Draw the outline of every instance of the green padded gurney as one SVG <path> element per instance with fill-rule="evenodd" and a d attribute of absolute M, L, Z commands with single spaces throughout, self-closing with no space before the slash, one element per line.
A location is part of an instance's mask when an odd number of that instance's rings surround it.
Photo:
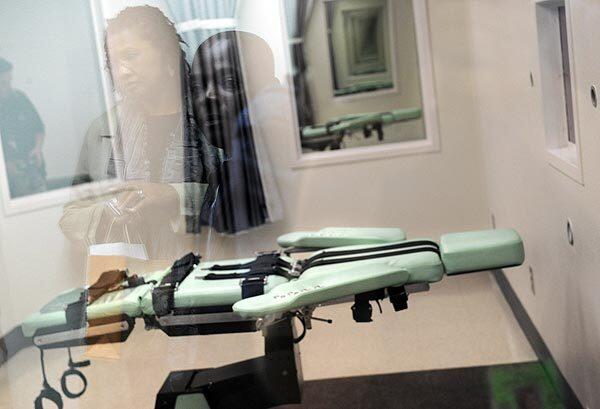
<path fill-rule="evenodd" d="M 446 234 L 441 237 L 440 247 L 444 264 L 448 275 L 506 267 L 516 266 L 522 264 L 524 260 L 524 253 L 522 241 L 517 232 L 509 229 Z"/>
<path fill-rule="evenodd" d="M 406 235 L 403 230 L 396 228 L 357 228 L 337 227 L 323 228 L 317 232 L 296 232 L 287 234 L 280 236 L 277 240 L 278 245 L 283 248 L 314 248 L 318 249 L 354 245 L 358 245 L 379 244 L 397 242 L 406 240 Z"/>
<path fill-rule="evenodd" d="M 239 279 L 206 280 L 202 279 L 211 273 L 216 274 L 237 273 L 245 271 L 244 269 L 235 270 L 231 270 L 224 272 L 215 272 L 207 269 L 216 264 L 215 262 L 203 262 L 198 265 L 181 283 L 177 288 L 174 299 L 174 308 L 179 309 L 188 309 L 219 306 L 230 306 L 242 299 L 242 293 Z M 152 293 L 148 291 L 141 299 L 141 309 L 145 315 L 155 315 Z M 268 292 L 289 280 L 281 276 L 274 275 L 267 278 L 264 291 Z M 248 262 L 253 260 L 252 257 L 247 259 L 227 260 L 217 262 L 221 265 L 235 264 Z"/>
<path fill-rule="evenodd" d="M 85 308 L 86 321 L 102 320 L 124 316 L 130 319 L 141 318 L 143 314 L 140 302 L 143 296 L 151 292 L 154 284 L 145 284 L 132 288 L 128 288 L 117 291 L 106 293 Z M 49 328 L 57 328 L 57 331 L 76 330 L 85 335 L 86 329 L 71 328 L 67 318 L 66 306 L 79 300 L 84 288 L 70 290 L 61 294 L 43 307 L 40 311 L 31 315 L 21 325 L 24 336 L 29 338 L 39 335 Z M 147 281 L 155 281 L 159 282 L 170 270 L 165 270 L 141 276 Z M 74 333 L 74 337 L 78 335 Z"/>
<path fill-rule="evenodd" d="M 515 266 L 523 263 L 524 257 L 523 243 L 517 233 L 512 230 L 490 230 L 485 231 L 449 234 L 443 236 L 439 255 L 429 251 L 390 257 L 385 257 L 386 253 L 382 252 L 382 257 L 373 260 L 345 263 L 307 270 L 296 280 L 278 287 L 267 294 L 242 300 L 233 305 L 233 310 L 244 317 L 259 317 L 323 303 L 350 295 L 374 290 L 380 288 L 401 286 L 407 284 L 438 282 L 445 271 L 449 274 L 472 272 Z"/>
<path fill-rule="evenodd" d="M 382 290 L 391 293 L 389 289 L 418 284 L 427 285 L 441 280 L 444 274 L 450 275 L 520 265 L 524 257 L 523 244 L 518 234 L 512 230 L 495 230 L 448 234 L 443 236 L 440 244 L 426 240 L 407 240 L 400 229 L 337 229 L 323 229 L 316 233 L 294 233 L 280 237 L 278 241 L 283 247 L 327 247 L 337 243 L 376 243 L 331 248 L 315 252 L 309 259 L 299 260 L 279 252 L 266 253 L 267 264 L 256 258 L 190 264 L 189 272 L 175 284 L 149 284 L 105 294 L 86 308 L 86 320 L 114 319 L 118 317 L 156 319 L 159 327 L 170 335 L 166 328 L 171 328 L 174 335 L 183 335 L 237 331 L 221 325 L 215 331 L 206 329 L 214 322 L 252 322 L 245 330 L 256 330 L 252 320 L 315 306 L 349 296 Z M 64 294 L 25 321 L 22 327 L 24 335 L 28 337 L 70 329 L 67 315 L 62 305 L 71 303 L 80 295 L 81 289 Z M 146 281 L 155 280 L 159 283 L 171 273 L 169 269 L 148 275 Z M 243 296 L 246 283 L 260 289 L 260 293 Z M 166 290 L 169 297 L 157 304 L 161 290 Z M 156 309 L 156 305 L 169 307 L 166 311 Z M 192 322 L 196 327 L 185 329 Z"/>
<path fill-rule="evenodd" d="M 315 267 L 304 272 L 298 279 L 279 286 L 267 294 L 242 300 L 233 305 L 233 310 L 245 317 L 259 317 L 319 304 L 353 295 L 367 292 L 379 289 L 417 283 L 433 283 L 442 279 L 444 271 L 441 261 L 438 255 L 432 252 L 410 254 Z"/>
<path fill-rule="evenodd" d="M 331 125 L 307 126 L 302 129 L 302 133 L 303 143 L 307 143 L 314 139 L 336 134 L 346 131 L 356 130 L 375 123 L 387 125 L 421 118 L 422 112 L 420 108 L 410 108 L 408 109 L 399 109 L 387 112 L 356 114 L 348 115 L 332 119 L 330 122 Z"/>
<path fill-rule="evenodd" d="M 439 244 L 429 240 L 408 240 L 400 229 L 337 229 L 294 233 L 280 237 L 278 241 L 285 250 L 258 254 L 256 258 L 200 263 L 200 257 L 191 253 L 176 261 L 169 269 L 137 277 L 118 270 L 105 272 L 91 287 L 62 293 L 23 323 L 22 331 L 39 348 L 44 384 L 35 404 L 37 408 L 45 398 L 62 407 L 62 396 L 48 384 L 44 363 L 44 349 L 62 348 L 99 343 L 123 342 L 130 336 L 137 318 L 143 318 L 147 329 L 159 329 L 171 336 L 217 334 L 263 330 L 266 356 L 211 370 L 180 371 L 170 375 L 157 396 L 157 403 L 167 408 L 179 407 L 180 397 L 195 393 L 191 404 L 215 403 L 230 395 L 232 378 L 248 393 L 246 398 L 235 398 L 242 408 L 258 394 L 263 385 L 278 385 L 274 389 L 285 390 L 289 385 L 299 390 L 296 366 L 298 358 L 294 344 L 300 341 L 311 327 L 314 309 L 322 304 L 339 301 L 353 295 L 352 316 L 356 322 L 372 322 L 372 303 L 388 298 L 396 312 L 408 308 L 408 294 L 441 280 L 445 276 L 515 266 L 524 263 L 524 249 L 519 235 L 514 230 L 495 230 L 448 234 L 443 236 Z M 87 387 L 86 377 L 77 369 L 89 365 L 89 361 L 74 363 L 69 352 L 69 368 L 60 380 L 63 391 L 70 398 L 80 397 Z M 292 249 L 321 248 L 305 259 L 291 258 Z M 283 400 L 265 400 L 264 407 L 278 406 L 282 403 L 299 403 L 295 392 Z M 67 388 L 67 377 L 78 377 L 84 389 L 75 393 Z M 303 333 L 296 339 L 291 321 L 296 316 L 303 326 Z M 174 405 L 168 406 L 174 395 L 179 397 Z M 286 372 L 294 376 L 281 377 Z"/>

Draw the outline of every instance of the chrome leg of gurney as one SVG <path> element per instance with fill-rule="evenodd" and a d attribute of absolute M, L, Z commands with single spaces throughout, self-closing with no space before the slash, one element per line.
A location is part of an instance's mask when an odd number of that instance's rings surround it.
<path fill-rule="evenodd" d="M 291 316 L 264 328 L 265 346 L 265 356 L 217 368 L 171 372 L 157 395 L 155 409 L 177 409 L 190 408 L 215 409 L 263 409 L 286 404 L 301 403 L 301 393 L 302 374 L 298 348 L 295 342 L 295 332 Z"/>

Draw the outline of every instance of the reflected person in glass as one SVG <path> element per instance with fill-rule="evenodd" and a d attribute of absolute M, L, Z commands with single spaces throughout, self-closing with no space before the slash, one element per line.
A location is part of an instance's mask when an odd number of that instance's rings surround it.
<path fill-rule="evenodd" d="M 195 113 L 203 132 L 211 144 L 223 150 L 226 159 L 218 173 L 220 192 L 215 205 L 214 220 L 208 223 L 218 231 L 230 234 L 239 233 L 282 218 L 281 202 L 272 170 L 266 139 L 275 132 L 280 140 L 285 133 L 280 130 L 273 130 L 273 126 L 280 122 L 289 123 L 289 117 L 277 119 L 288 102 L 288 94 L 276 78 L 273 52 L 265 40 L 254 34 L 242 31 L 224 31 L 212 36 L 202 43 L 196 52 L 192 65 L 192 91 Z"/>
<path fill-rule="evenodd" d="M 0 132 L 7 175 L 9 183 L 10 194 L 12 198 L 20 197 L 42 192 L 47 189 L 45 165 L 42 151 L 45 134 L 45 127 L 35 107 L 26 95 L 21 91 L 13 88 L 12 81 L 13 65 L 7 60 L 0 58 Z"/>
<path fill-rule="evenodd" d="M 142 244 L 151 259 L 170 260 L 180 257 L 186 245 L 174 235 L 182 233 L 198 233 L 200 229 L 200 213 L 210 211 L 210 198 L 214 193 L 212 176 L 218 163 L 218 150 L 208 144 L 197 127 L 192 108 L 189 87 L 190 69 L 181 46 L 182 41 L 171 21 L 157 8 L 148 6 L 126 7 L 115 18 L 108 20 L 105 37 L 105 55 L 117 102 L 113 108 L 92 123 L 86 135 L 76 172 L 77 177 L 74 183 L 119 180 L 120 184 L 111 183 L 111 188 L 87 189 L 82 198 L 67 205 L 61 221 L 61 229 L 70 239 L 88 245 L 121 242 L 131 244 Z"/>

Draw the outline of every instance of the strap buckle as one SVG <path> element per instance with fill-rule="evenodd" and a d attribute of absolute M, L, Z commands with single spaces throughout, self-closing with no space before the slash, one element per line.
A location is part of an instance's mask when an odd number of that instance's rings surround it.
<path fill-rule="evenodd" d="M 264 294 L 264 288 L 268 282 L 268 276 L 259 276 L 249 277 L 245 279 L 241 279 L 240 283 L 242 295 L 242 299 L 244 299 Z"/>

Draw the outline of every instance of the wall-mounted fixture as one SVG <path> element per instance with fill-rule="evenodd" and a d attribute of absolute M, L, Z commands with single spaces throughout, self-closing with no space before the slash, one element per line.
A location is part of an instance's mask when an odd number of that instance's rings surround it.
<path fill-rule="evenodd" d="M 529 79 L 531 87 L 533 88 L 535 85 L 533 74 L 533 73 L 531 70 L 529 73 Z"/>
<path fill-rule="evenodd" d="M 534 272 L 532 266 L 529 266 L 528 271 L 529 269 L 530 281 L 530 286 L 532 294 L 535 295 L 535 285 Z"/>
<path fill-rule="evenodd" d="M 597 96 L 597 91 L 595 85 L 592 85 L 590 91 L 590 95 L 592 104 L 594 108 L 596 108 L 598 103 Z"/>
<path fill-rule="evenodd" d="M 569 219 L 567 219 L 567 238 L 568 242 L 572 247 L 574 244 L 574 239 L 573 224 L 571 220 Z"/>
<path fill-rule="evenodd" d="M 576 181 L 583 184 L 580 147 L 578 140 L 578 119 L 576 91 L 576 85 L 573 69 L 573 46 L 571 28 L 570 0 L 536 0 L 536 13 L 540 67 L 540 84 L 543 109 L 548 163 L 552 166 Z"/>

